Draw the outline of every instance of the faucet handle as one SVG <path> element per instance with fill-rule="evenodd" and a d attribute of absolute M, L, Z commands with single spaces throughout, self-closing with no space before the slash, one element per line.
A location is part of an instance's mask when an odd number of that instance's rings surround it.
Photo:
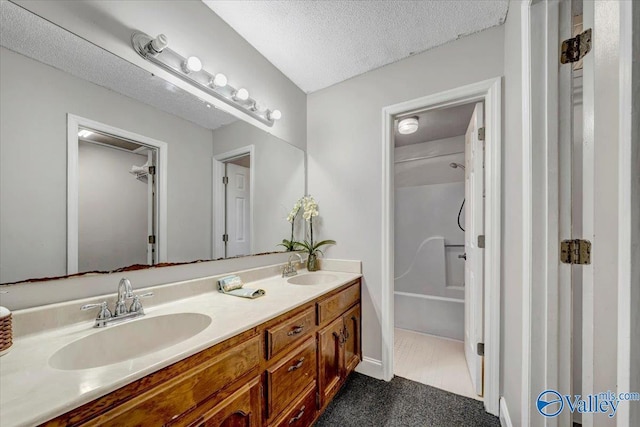
<path fill-rule="evenodd" d="M 129 309 L 129 312 L 136 312 L 141 314 L 144 313 L 142 305 L 140 302 L 141 297 L 142 298 L 146 298 L 151 297 L 155 294 L 152 292 L 148 292 L 140 295 L 134 295 L 132 304 L 131 305 Z"/>
<path fill-rule="evenodd" d="M 112 315 L 109 309 L 106 301 L 103 301 L 105 302 L 94 304 L 87 304 L 82 306 L 80 309 L 84 311 L 95 308 L 100 308 L 100 310 L 96 319 L 97 320 L 103 320 L 108 319 L 112 317 Z"/>

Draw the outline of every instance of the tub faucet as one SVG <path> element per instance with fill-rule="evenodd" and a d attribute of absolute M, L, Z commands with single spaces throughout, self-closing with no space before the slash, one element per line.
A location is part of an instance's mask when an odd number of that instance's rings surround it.
<path fill-rule="evenodd" d="M 287 265 L 283 267 L 282 276 L 283 277 L 290 277 L 298 274 L 294 264 L 292 262 L 292 257 L 297 256 L 299 260 L 300 263 L 302 263 L 302 257 L 299 253 L 293 252 L 289 257 Z"/>

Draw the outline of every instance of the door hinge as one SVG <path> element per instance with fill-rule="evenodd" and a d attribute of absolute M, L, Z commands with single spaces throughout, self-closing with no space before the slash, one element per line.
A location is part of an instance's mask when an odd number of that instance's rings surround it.
<path fill-rule="evenodd" d="M 223 185 L 227 185 L 229 181 L 228 176 L 224 176 L 222 179 L 222 181 Z"/>
<path fill-rule="evenodd" d="M 587 240 L 576 239 L 572 240 L 564 240 L 561 242 L 560 259 L 562 263 L 582 265 L 590 264 L 590 259 L 591 243 Z"/>
<path fill-rule="evenodd" d="M 478 248 L 485 248 L 485 235 L 478 235 L 477 240 L 477 244 Z"/>
<path fill-rule="evenodd" d="M 477 355 L 480 356 L 484 356 L 484 348 L 485 344 L 483 343 L 477 343 Z"/>
<path fill-rule="evenodd" d="M 148 169 L 148 174 L 153 176 L 154 175 L 156 174 L 156 167 L 154 166 L 149 166 Z"/>
<path fill-rule="evenodd" d="M 564 64 L 577 62 L 590 52 L 592 44 L 592 29 L 588 29 L 572 38 L 562 41 L 561 50 L 560 62 Z"/>
<path fill-rule="evenodd" d="M 485 127 L 482 127 L 478 129 L 478 138 L 480 141 L 484 141 L 485 139 Z"/>
<path fill-rule="evenodd" d="M 149 235 L 148 238 L 148 243 L 151 244 L 155 244 L 156 242 L 156 236 L 154 235 Z"/>
<path fill-rule="evenodd" d="M 226 242 L 224 243 L 228 242 L 229 237 L 228 234 L 224 233 L 226 234 L 223 234 L 222 238 L 223 242 Z"/>

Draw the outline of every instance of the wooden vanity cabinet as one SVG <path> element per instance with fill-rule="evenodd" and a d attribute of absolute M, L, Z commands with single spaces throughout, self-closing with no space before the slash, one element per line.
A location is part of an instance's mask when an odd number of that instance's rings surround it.
<path fill-rule="evenodd" d="M 311 425 L 341 387 L 347 376 L 361 360 L 360 295 L 360 278 L 260 325 L 140 379 L 43 424 L 47 426 L 152 426 L 211 427 L 306 427 Z"/>

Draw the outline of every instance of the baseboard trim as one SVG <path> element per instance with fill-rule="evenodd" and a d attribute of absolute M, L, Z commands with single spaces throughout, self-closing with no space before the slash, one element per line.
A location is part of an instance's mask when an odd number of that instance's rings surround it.
<path fill-rule="evenodd" d="M 379 360 L 371 358 L 365 356 L 358 366 L 356 368 L 356 372 L 378 379 L 383 379 L 384 377 L 383 375 L 382 362 Z"/>
<path fill-rule="evenodd" d="M 500 423 L 502 427 L 513 427 L 513 426 L 508 410 L 505 398 L 504 397 L 500 397 L 499 406 L 500 410 L 499 411 L 499 415 Z"/>

